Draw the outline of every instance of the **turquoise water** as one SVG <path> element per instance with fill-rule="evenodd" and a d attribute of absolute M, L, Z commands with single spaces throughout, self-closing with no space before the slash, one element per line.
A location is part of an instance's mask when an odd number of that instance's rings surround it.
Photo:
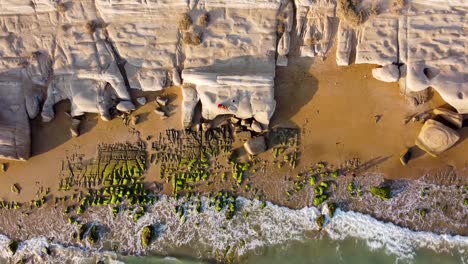
<path fill-rule="evenodd" d="M 454 254 L 446 253 L 439 253 L 429 250 L 421 250 L 417 251 L 413 259 L 398 259 L 396 256 L 388 254 L 382 249 L 373 250 L 368 247 L 365 242 L 354 239 L 349 239 L 342 241 L 335 241 L 325 238 L 291 242 L 286 245 L 282 245 L 263 248 L 255 252 L 251 252 L 236 261 L 236 263 L 249 264 L 281 264 L 285 263 L 292 264 L 312 263 L 317 264 L 378 264 L 410 263 L 419 264 L 435 263 L 452 264 L 456 264 L 463 263 L 462 258 L 466 260 L 467 256 L 461 256 L 459 252 Z M 182 264 L 211 263 L 201 261 L 178 258 L 146 257 L 123 257 L 120 260 L 128 264 L 165 264 L 178 263 Z"/>

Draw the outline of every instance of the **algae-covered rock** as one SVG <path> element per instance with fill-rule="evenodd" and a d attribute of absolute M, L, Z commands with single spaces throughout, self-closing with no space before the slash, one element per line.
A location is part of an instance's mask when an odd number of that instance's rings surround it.
<path fill-rule="evenodd" d="M 95 244 L 99 239 L 99 235 L 97 226 L 95 225 L 93 225 L 90 230 L 88 236 L 88 240 L 91 244 Z"/>
<path fill-rule="evenodd" d="M 325 215 L 321 215 L 316 218 L 316 223 L 320 229 L 323 228 L 325 221 Z"/>
<path fill-rule="evenodd" d="M 391 191 L 390 187 L 372 187 L 370 190 L 371 193 L 375 196 L 379 197 L 384 200 L 387 200 L 391 198 Z"/>
<path fill-rule="evenodd" d="M 153 239 L 154 232 L 154 228 L 151 226 L 145 226 L 142 231 L 141 236 L 141 243 L 144 248 L 147 248 L 150 244 Z"/>

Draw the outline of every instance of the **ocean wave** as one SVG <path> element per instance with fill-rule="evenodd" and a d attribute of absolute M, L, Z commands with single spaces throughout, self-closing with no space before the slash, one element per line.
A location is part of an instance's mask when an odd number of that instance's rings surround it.
<path fill-rule="evenodd" d="M 263 209 L 260 201 L 243 198 L 237 198 L 238 211 L 232 220 L 226 220 L 223 212 L 217 213 L 213 207 L 208 207 L 208 198 L 202 198 L 202 213 L 197 213 L 194 205 L 186 201 L 163 196 L 159 202 L 149 208 L 146 214 L 135 223 L 129 213 L 121 213 L 115 218 L 112 214 L 110 207 L 92 208 L 89 217 L 97 225 L 106 226 L 107 233 L 103 234 L 101 241 L 92 246 L 86 240 L 68 247 L 70 234 L 63 234 L 63 238 L 58 235 L 52 243 L 42 236 L 19 243 L 18 251 L 13 255 L 7 247 L 11 240 L 5 236 L 0 236 L 0 257 L 14 262 L 26 258 L 32 259 L 38 262 L 57 263 L 66 259 L 74 263 L 83 263 L 83 259 L 94 261 L 104 258 L 109 264 L 118 259 L 117 253 L 101 251 L 105 243 L 118 246 L 118 251 L 134 255 L 142 255 L 153 252 L 169 256 L 180 247 L 196 249 L 196 256 L 205 259 L 217 258 L 228 255 L 242 256 L 249 252 L 258 251 L 267 246 L 286 244 L 291 241 L 302 241 L 309 238 L 308 233 L 316 233 L 320 229 L 315 220 L 322 213 L 318 208 L 308 207 L 297 210 L 268 203 Z M 351 211 L 345 212 L 338 209 L 333 218 L 328 218 L 321 234 L 326 234 L 334 240 L 342 240 L 349 238 L 364 240 L 370 249 L 383 249 L 389 254 L 401 259 L 412 260 L 419 249 L 429 249 L 438 252 L 456 252 L 460 254 L 462 263 L 468 262 L 468 237 L 443 235 L 426 232 L 417 232 L 388 223 L 381 222 L 370 216 Z M 157 237 L 148 249 L 143 248 L 140 238 L 142 229 L 149 224 L 157 227 Z M 174 206 L 185 204 L 185 223 L 174 213 Z M 45 254 L 44 248 L 51 248 L 52 255 Z"/>

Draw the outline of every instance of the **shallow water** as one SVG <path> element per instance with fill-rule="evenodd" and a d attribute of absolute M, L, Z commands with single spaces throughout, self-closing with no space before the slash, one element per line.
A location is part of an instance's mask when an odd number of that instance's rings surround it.
<path fill-rule="evenodd" d="M 466 259 L 459 253 L 452 254 L 446 253 L 436 253 L 430 250 L 417 250 L 413 259 L 402 259 L 396 256 L 387 254 L 384 249 L 377 249 L 373 250 L 368 247 L 364 241 L 356 239 L 348 239 L 341 241 L 335 241 L 325 237 L 318 239 L 309 239 L 302 241 L 292 241 L 284 245 L 279 245 L 267 247 L 248 253 L 238 262 L 244 264 L 281 264 L 285 263 L 296 264 L 308 263 L 321 264 L 342 264 L 346 263 L 357 264 L 383 264 L 406 263 L 420 264 L 435 263 L 453 264 L 466 263 Z M 144 257 L 120 257 L 119 260 L 127 264 L 169 264 L 173 263 L 188 264 L 200 264 L 205 262 L 180 258 Z"/>

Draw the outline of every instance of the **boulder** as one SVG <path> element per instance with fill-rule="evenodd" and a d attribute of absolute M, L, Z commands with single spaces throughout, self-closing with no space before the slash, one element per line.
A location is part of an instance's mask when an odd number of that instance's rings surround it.
<path fill-rule="evenodd" d="M 146 97 L 139 97 L 135 100 L 139 103 L 137 104 L 144 105 L 148 102 L 147 101 Z"/>
<path fill-rule="evenodd" d="M 380 68 L 373 69 L 372 72 L 373 77 L 378 80 L 385 82 L 396 82 L 399 80 L 400 74 L 398 66 L 393 64 L 389 64 Z"/>
<path fill-rule="evenodd" d="M 462 115 L 447 109 L 442 108 L 438 108 L 433 110 L 434 115 L 439 116 L 440 116 L 445 120 L 456 127 L 457 128 L 461 128 L 463 125 L 463 117 Z"/>
<path fill-rule="evenodd" d="M 79 130 L 80 120 L 79 119 L 73 118 L 71 122 L 71 126 L 70 130 L 72 137 L 78 137 L 80 133 L 79 134 Z"/>
<path fill-rule="evenodd" d="M 259 136 L 251 139 L 247 141 L 244 145 L 245 150 L 251 155 L 256 155 L 266 151 L 267 149 L 265 138 L 263 136 Z"/>
<path fill-rule="evenodd" d="M 430 118 L 423 126 L 415 142 L 417 146 L 428 153 L 433 156 L 437 156 L 450 148 L 457 142 L 460 140 L 460 135 L 454 130 L 446 126 L 441 123 L 431 119 Z"/>
<path fill-rule="evenodd" d="M 257 133 L 261 133 L 263 130 L 263 129 L 260 123 L 254 120 L 251 125 L 251 130 Z"/>
<path fill-rule="evenodd" d="M 128 101 L 121 101 L 118 105 L 117 103 L 116 109 L 121 112 L 128 113 L 134 110 L 135 110 L 135 106 L 132 102 Z"/>

